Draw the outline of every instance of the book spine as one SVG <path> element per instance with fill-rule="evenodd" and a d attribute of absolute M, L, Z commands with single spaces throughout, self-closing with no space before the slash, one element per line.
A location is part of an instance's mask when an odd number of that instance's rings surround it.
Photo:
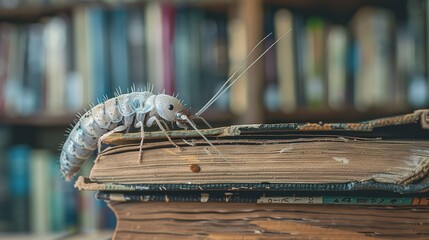
<path fill-rule="evenodd" d="M 147 51 L 146 46 L 146 29 L 145 22 L 144 13 L 142 9 L 132 9 L 129 13 L 127 28 L 128 44 L 129 70 L 128 68 L 131 83 L 135 84 L 137 89 L 146 89 L 148 81 L 147 76 L 147 69 L 148 64 L 146 60 Z"/>
<path fill-rule="evenodd" d="M 77 88 L 70 88 L 75 90 L 75 91 L 80 94 L 72 96 L 74 97 L 79 96 L 81 99 L 81 106 L 89 106 L 93 98 L 92 93 L 92 81 L 94 81 L 91 76 L 91 71 L 92 65 L 90 59 L 90 53 L 89 14 L 89 10 L 83 7 L 77 7 L 73 13 L 73 18 L 72 16 L 73 24 L 73 37 L 74 61 L 75 79 L 77 83 Z M 71 95 L 74 92 L 70 92 Z"/>
<path fill-rule="evenodd" d="M 46 104 L 48 113 L 53 114 L 63 114 L 67 111 L 66 96 L 66 80 L 68 72 L 68 66 L 67 59 L 68 61 L 67 50 L 68 42 L 67 33 L 67 23 L 63 17 L 58 16 L 49 20 L 46 25 L 44 30 L 45 40 L 44 44 L 45 48 L 46 58 Z"/>
<path fill-rule="evenodd" d="M 27 64 L 27 69 L 25 73 L 25 76 L 27 84 L 27 96 L 28 100 L 27 113 L 30 114 L 45 108 L 44 104 L 43 93 L 44 83 L 45 61 L 45 51 L 43 47 L 42 48 L 44 42 L 43 39 L 43 25 L 37 23 L 29 25 L 28 54 L 26 58 Z"/>
<path fill-rule="evenodd" d="M 70 209 L 66 208 L 71 206 L 65 206 L 66 198 L 66 192 L 67 184 L 64 180 L 58 173 L 57 155 L 50 154 L 48 161 L 49 181 L 49 186 L 51 186 L 51 191 L 49 202 L 50 209 L 49 210 L 49 216 L 50 222 L 49 224 L 51 232 L 60 232 L 66 230 L 66 211 L 76 211 L 76 209 Z M 75 197 L 71 199 L 75 200 Z"/>
<path fill-rule="evenodd" d="M 246 203 L 269 204 L 312 204 L 335 205 L 354 205 L 377 206 L 411 206 L 409 205 L 429 206 L 429 197 L 425 196 L 365 196 L 329 195 L 324 196 L 322 195 L 285 195 L 269 193 L 235 192 L 236 193 L 228 192 L 183 192 L 179 193 L 177 192 L 149 193 L 148 194 L 135 192 L 129 193 L 96 192 L 96 199 L 117 202 L 197 202 L 206 203 L 210 202 L 231 203 Z"/>
<path fill-rule="evenodd" d="M 145 42 L 147 45 L 147 56 L 146 54 L 147 63 L 148 83 L 154 87 L 154 92 L 162 92 L 164 89 L 164 58 L 162 42 L 163 42 L 162 35 L 163 31 L 162 18 L 162 3 L 158 2 L 150 2 L 146 5 L 144 14 L 145 20 Z"/>
<path fill-rule="evenodd" d="M 6 161 L 7 157 L 7 149 L 5 140 L 9 138 L 7 129 L 0 126 L 0 134 L 2 137 L 0 140 L 0 182 L 3 184 L 0 184 L 0 232 L 7 232 L 11 230 L 10 221 L 11 217 L 10 216 L 11 213 L 9 205 L 9 198 L 10 194 L 9 187 L 9 176 L 8 162 Z"/>
<path fill-rule="evenodd" d="M 167 94 L 172 95 L 175 91 L 174 67 L 174 63 L 173 52 L 171 48 L 173 44 L 174 34 L 173 36 L 174 30 L 174 19 L 175 11 L 174 7 L 168 4 L 163 4 L 161 7 L 161 13 L 162 35 L 162 49 L 164 69 L 163 68 L 164 74 L 164 89 Z"/>
<path fill-rule="evenodd" d="M 130 88 L 128 66 L 129 65 L 128 61 L 127 40 L 128 36 L 127 33 L 128 11 L 122 8 L 112 10 L 110 14 L 110 24 L 108 27 L 110 34 L 110 64 L 112 84 L 112 89 L 120 88 L 123 91 Z"/>
<path fill-rule="evenodd" d="M 330 25 L 327 31 L 327 38 L 326 42 L 327 48 L 327 77 L 328 103 L 330 108 L 338 110 L 343 109 L 346 105 L 347 102 L 346 97 L 346 91 L 347 83 L 346 74 L 347 64 L 346 66 L 347 58 L 346 52 L 347 50 L 347 33 L 344 27 L 336 25 Z"/>
<path fill-rule="evenodd" d="M 246 35 L 247 37 L 246 27 L 243 21 L 238 18 L 236 18 L 229 21 L 228 26 L 228 51 L 230 68 L 229 69 L 229 76 L 233 75 L 235 71 L 240 71 L 240 67 L 245 61 L 248 47 L 247 46 Z M 248 94 L 247 90 L 249 85 L 249 79 L 248 74 L 243 74 L 240 80 L 235 83 L 229 90 L 229 96 L 230 110 L 233 114 L 238 115 L 242 115 L 246 113 L 249 108 L 247 100 L 248 98 Z M 236 73 L 240 75 L 240 72 Z"/>
<path fill-rule="evenodd" d="M 427 36 L 429 31 L 428 26 L 428 22 L 429 4 L 423 1 L 417 0 L 407 1 L 407 13 L 409 17 L 409 21 L 407 23 L 407 31 L 406 35 L 410 37 L 409 54 L 409 58 L 404 57 L 406 62 L 408 59 L 409 67 L 408 86 L 407 99 L 410 106 L 416 108 L 427 106 L 429 99 L 429 78 L 427 64 L 429 38 Z"/>
<path fill-rule="evenodd" d="M 28 146 L 22 145 L 12 147 L 8 152 L 8 156 L 7 157 L 8 161 L 9 183 L 9 192 L 10 200 L 9 205 L 11 206 L 10 213 L 12 230 L 15 231 L 22 232 L 29 231 L 29 205 L 30 183 L 29 179 L 30 149 Z"/>
<path fill-rule="evenodd" d="M 276 65 L 277 61 L 277 51 L 273 50 L 266 53 L 264 57 L 264 73 L 265 81 L 264 104 L 264 108 L 272 112 L 278 111 L 280 107 L 280 91 L 279 78 L 276 70 L 278 66 Z M 275 33 L 279 38 L 282 34 L 279 37 L 275 31 L 275 24 L 274 11 L 270 9 L 265 11 L 264 23 L 265 27 L 264 36 L 266 36 L 271 33 Z M 270 45 L 272 45 L 277 38 L 272 37 L 265 40 L 263 44 L 263 49 L 268 49 Z M 290 29 L 284 29 L 284 32 L 288 31 Z"/>
<path fill-rule="evenodd" d="M 107 63 L 108 57 L 107 45 L 106 20 L 106 13 L 104 9 L 95 7 L 89 10 L 89 31 L 90 43 L 91 75 L 92 89 L 93 93 L 93 97 L 92 101 L 96 101 L 98 99 L 100 102 L 103 98 L 103 96 L 109 93 L 108 62 Z"/>
<path fill-rule="evenodd" d="M 279 42 L 276 48 L 276 58 L 279 94 L 280 107 L 283 112 L 292 112 L 297 109 L 298 105 L 297 92 L 297 84 L 295 75 L 296 65 L 293 53 L 294 51 L 294 29 L 285 38 L 284 40 Z M 293 19 L 293 13 L 285 9 L 281 9 L 276 12 L 274 17 L 275 31 L 276 38 L 283 35 L 287 31 L 292 28 L 294 24 Z"/>
<path fill-rule="evenodd" d="M 6 83 L 8 76 L 8 62 L 9 56 L 8 56 L 10 45 L 11 45 L 9 41 L 10 29 L 11 25 L 3 23 L 1 24 L 0 25 L 0 64 L 0 91 L 1 93 L 5 92 Z M 5 112 L 5 94 L 0 94 L 0 115 L 3 115 Z"/>
<path fill-rule="evenodd" d="M 50 203 L 52 192 L 51 184 L 50 179 L 50 167 L 51 153 L 47 150 L 41 150 L 32 150 L 31 156 L 30 167 L 30 183 L 31 195 L 30 193 L 31 205 L 30 207 L 31 211 L 31 224 L 30 224 L 32 232 L 38 234 L 46 234 L 50 232 L 51 228 L 50 226 L 51 222 L 50 217 L 51 217 L 50 213 L 52 205 Z"/>
<path fill-rule="evenodd" d="M 194 61 L 198 52 L 198 42 L 191 38 L 192 32 L 190 24 L 190 19 L 192 14 L 192 11 L 186 8 L 178 8 L 175 17 L 174 48 L 175 75 L 176 83 L 176 91 L 180 94 L 180 98 L 187 104 L 192 105 L 195 100 L 193 91 L 198 91 L 197 88 L 193 85 L 197 79 L 195 79 L 195 72 L 198 66 Z M 198 32 L 193 33 L 198 35 Z"/>
<path fill-rule="evenodd" d="M 325 107 L 326 95 L 326 83 L 324 73 L 324 68 L 325 51 L 324 44 L 325 22 L 322 18 L 313 17 L 306 20 L 306 47 L 307 51 L 305 56 L 305 96 L 307 104 L 307 107 L 314 109 L 322 109 Z"/>

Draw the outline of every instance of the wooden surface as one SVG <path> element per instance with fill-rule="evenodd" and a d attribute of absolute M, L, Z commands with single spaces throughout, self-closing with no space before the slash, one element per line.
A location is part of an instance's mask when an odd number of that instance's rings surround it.
<path fill-rule="evenodd" d="M 118 221 L 114 239 L 429 239 L 429 207 L 383 207 L 307 205 L 260 204 L 206 203 L 162 203 L 158 202 L 146 203 L 126 203 L 110 202 L 110 207 L 115 211 Z"/>

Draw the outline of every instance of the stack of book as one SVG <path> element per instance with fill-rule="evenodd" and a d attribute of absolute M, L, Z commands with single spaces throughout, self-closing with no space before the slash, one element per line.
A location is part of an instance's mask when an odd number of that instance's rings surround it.
<path fill-rule="evenodd" d="M 171 131 L 167 132 L 181 149 L 175 148 L 165 137 L 162 132 L 146 132 L 141 162 L 139 156 L 140 133 L 114 134 L 106 141 L 110 146 L 101 152 L 88 177 L 79 177 L 74 186 L 81 190 L 97 191 L 96 198 L 106 201 L 118 218 L 114 238 L 174 237 L 175 239 L 206 238 L 214 239 L 265 238 L 283 239 L 287 236 L 296 236 L 334 239 L 339 238 L 369 239 L 373 237 L 396 238 L 423 238 L 429 234 L 429 193 L 429 172 L 429 110 L 420 110 L 409 114 L 356 123 L 297 123 L 240 125 L 200 130 L 216 148 L 216 150 L 201 139 L 196 131 Z"/>

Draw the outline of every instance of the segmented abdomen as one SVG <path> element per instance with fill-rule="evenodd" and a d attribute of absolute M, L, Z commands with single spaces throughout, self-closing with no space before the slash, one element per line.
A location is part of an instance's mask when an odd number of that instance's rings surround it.
<path fill-rule="evenodd" d="M 73 128 L 63 146 L 60 157 L 61 170 L 67 181 L 71 179 L 77 173 L 82 165 L 90 156 L 97 147 L 98 139 L 104 134 L 112 130 L 119 125 L 123 125 L 125 123 L 130 124 L 131 123 L 135 113 L 130 106 L 130 94 L 123 94 L 114 98 L 106 100 L 106 101 L 95 106 L 86 112 L 79 120 Z"/>

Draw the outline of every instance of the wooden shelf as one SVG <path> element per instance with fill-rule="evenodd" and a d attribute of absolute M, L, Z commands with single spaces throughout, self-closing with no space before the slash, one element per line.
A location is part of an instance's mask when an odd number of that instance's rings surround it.
<path fill-rule="evenodd" d="M 312 111 L 308 110 L 298 110 L 290 113 L 274 112 L 266 113 L 266 122 L 271 123 L 301 122 L 328 122 L 332 123 L 339 122 L 358 122 L 370 120 L 385 117 L 399 115 L 408 113 L 412 113 L 415 109 L 380 109 L 374 108 L 363 111 L 359 111 L 355 109 L 333 110 L 325 109 L 327 110 L 316 110 Z"/>
<path fill-rule="evenodd" d="M 364 6 L 374 6 L 379 7 L 386 8 L 398 13 L 402 12 L 407 6 L 407 1 L 395 0 L 349 0 L 345 1 L 335 0 L 311 0 L 307 1 L 295 0 L 264 0 L 264 4 L 269 4 L 272 6 L 289 8 L 297 11 L 310 13 L 308 14 L 312 15 L 323 16 L 331 20 L 343 22 L 348 22 L 357 10 Z"/>
<path fill-rule="evenodd" d="M 76 118 L 76 113 L 69 113 L 67 114 L 59 115 L 55 115 L 37 114 L 26 116 L 19 116 L 13 117 L 5 115 L 0 115 L 0 124 L 10 125 L 11 126 L 22 126 L 45 127 L 65 127 L 71 124 Z"/>
<path fill-rule="evenodd" d="M 120 6 L 134 7 L 138 6 L 142 6 L 149 0 L 137 0 L 125 2 L 121 1 L 114 2 L 102 1 L 98 0 L 94 1 L 88 1 L 79 0 L 75 1 L 70 1 L 70 3 L 37 5 L 26 5 L 10 8 L 0 7 L 0 20 L 23 21 L 34 21 L 43 17 L 48 16 L 56 15 L 69 12 L 78 7 L 93 6 L 97 6 L 107 8 L 114 8 Z M 221 9 L 223 10 L 235 1 L 229 0 L 221 0 L 217 1 L 207 0 L 176 0 L 171 2 L 165 1 L 167 3 L 172 4 L 177 6 L 182 4 L 192 5 L 190 6 L 205 8 L 215 11 Z"/>

